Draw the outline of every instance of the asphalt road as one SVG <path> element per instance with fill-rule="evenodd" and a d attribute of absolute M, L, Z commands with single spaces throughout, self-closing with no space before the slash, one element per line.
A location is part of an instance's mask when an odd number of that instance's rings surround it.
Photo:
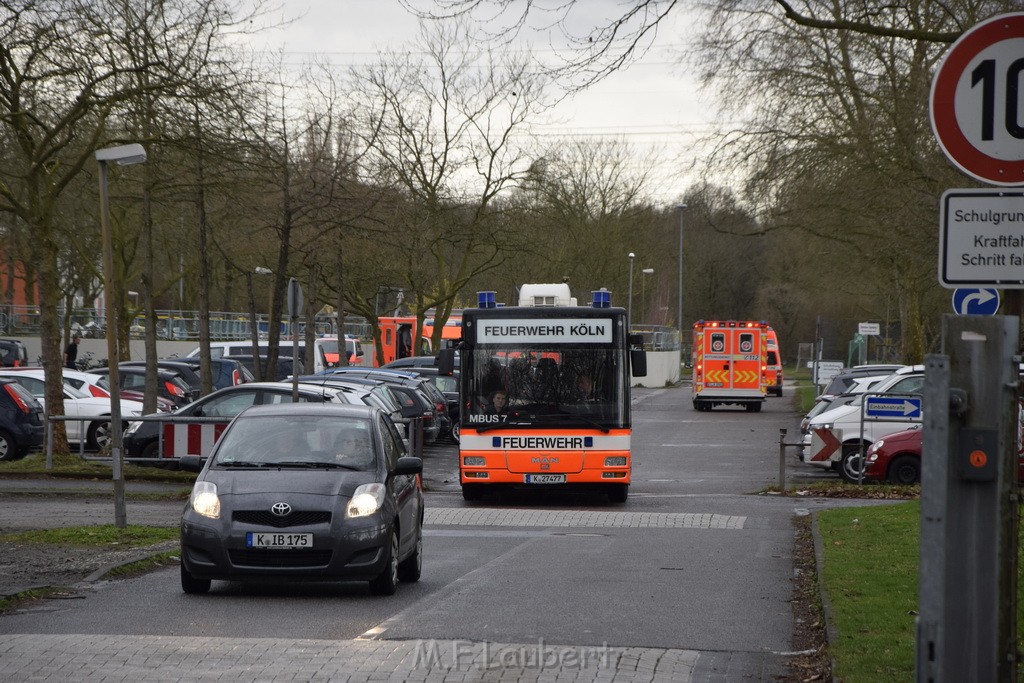
<path fill-rule="evenodd" d="M 783 673 L 792 648 L 793 518 L 814 509 L 857 502 L 773 496 L 758 493 L 777 480 L 780 427 L 796 437 L 798 419 L 787 398 L 770 398 L 760 414 L 725 408 L 703 413 L 693 411 L 686 388 L 639 390 L 634 395 L 634 469 L 629 501 L 615 506 L 599 496 L 510 495 L 467 504 L 458 489 L 454 447 L 432 447 L 426 455 L 427 518 L 423 580 L 401 586 L 395 597 L 374 598 L 360 584 L 248 585 L 217 582 L 207 597 L 182 594 L 176 569 L 161 570 L 138 578 L 82 588 L 79 600 L 48 601 L 0 618 L 0 633 L 25 636 L 13 640 L 26 671 L 54 652 L 48 641 L 30 636 L 64 634 L 77 639 L 102 635 L 142 637 L 150 652 L 167 653 L 195 638 L 264 639 L 400 646 L 428 641 L 457 650 L 459 642 L 485 648 L 492 644 L 606 648 L 653 658 L 651 680 L 672 671 L 666 680 L 768 680 Z M 111 521 L 109 503 L 61 497 L 45 500 L 18 496 L 5 512 L 3 527 L 36 523 L 50 514 L 83 523 Z M 182 504 L 131 502 L 128 510 L 129 522 L 176 525 Z M 790 449 L 788 468 L 796 484 L 836 476 L 798 464 Z M 369 659 L 392 680 L 406 680 L 409 671 L 376 660 Z M 612 679 L 623 679 L 632 659 L 616 659 Z M 468 672 L 455 668 L 450 681 Z"/>

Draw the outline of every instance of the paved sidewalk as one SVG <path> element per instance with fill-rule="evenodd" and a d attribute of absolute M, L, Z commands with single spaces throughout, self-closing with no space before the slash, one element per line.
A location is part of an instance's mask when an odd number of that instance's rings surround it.
<path fill-rule="evenodd" d="M 551 681 L 664 682 L 773 680 L 778 673 L 778 656 L 741 653 L 726 654 L 674 649 L 572 646 L 427 640 L 401 641 L 354 640 L 338 641 L 193 637 L 13 634 L 0 639 L 0 656 L 6 681 L 54 680 L 81 681 L 209 681 L 218 680 L 269 681 L 273 680 L 370 682 L 385 681 L 459 682 L 472 681 Z"/>

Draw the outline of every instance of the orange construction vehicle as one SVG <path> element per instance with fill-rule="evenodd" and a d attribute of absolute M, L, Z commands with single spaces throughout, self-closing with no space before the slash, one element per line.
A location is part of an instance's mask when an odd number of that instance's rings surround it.
<path fill-rule="evenodd" d="M 750 412 L 759 412 L 764 401 L 768 386 L 767 376 L 768 324 L 763 321 L 710 321 L 698 320 L 693 327 L 693 370 L 692 395 L 694 410 L 709 411 L 716 405 L 742 405 Z"/>

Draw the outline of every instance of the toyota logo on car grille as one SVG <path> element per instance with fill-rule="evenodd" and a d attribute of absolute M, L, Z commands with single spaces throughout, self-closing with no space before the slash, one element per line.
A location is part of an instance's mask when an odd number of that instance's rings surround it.
<path fill-rule="evenodd" d="M 271 511 L 274 515 L 279 516 L 285 516 L 291 513 L 291 507 L 289 504 L 281 502 L 275 504 L 271 507 Z"/>

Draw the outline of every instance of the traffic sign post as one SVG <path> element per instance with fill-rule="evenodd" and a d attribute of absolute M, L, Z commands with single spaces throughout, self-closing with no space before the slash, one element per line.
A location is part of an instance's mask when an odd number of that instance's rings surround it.
<path fill-rule="evenodd" d="M 869 418 L 875 418 L 919 420 L 921 416 L 921 409 L 922 401 L 919 396 L 887 394 L 889 395 L 868 395 L 865 399 L 865 416 Z"/>
<path fill-rule="evenodd" d="M 933 79 L 930 100 L 930 116 L 934 134 L 946 156 L 964 173 L 985 183 L 1005 186 L 1024 185 L 1024 108 L 1019 106 L 1019 90 L 1024 68 L 1021 58 L 1024 35 L 1024 12 L 996 16 L 969 29 L 949 49 Z"/>
<path fill-rule="evenodd" d="M 952 299 L 952 306 L 955 313 L 959 315 L 994 315 L 999 310 L 1000 298 L 998 290 L 989 288 L 959 288 L 954 291 Z"/>
<path fill-rule="evenodd" d="M 940 204 L 939 277 L 941 286 L 952 288 L 997 286 L 1008 289 L 1024 289 L 1024 190 L 999 190 L 951 189 L 943 193 Z"/>

